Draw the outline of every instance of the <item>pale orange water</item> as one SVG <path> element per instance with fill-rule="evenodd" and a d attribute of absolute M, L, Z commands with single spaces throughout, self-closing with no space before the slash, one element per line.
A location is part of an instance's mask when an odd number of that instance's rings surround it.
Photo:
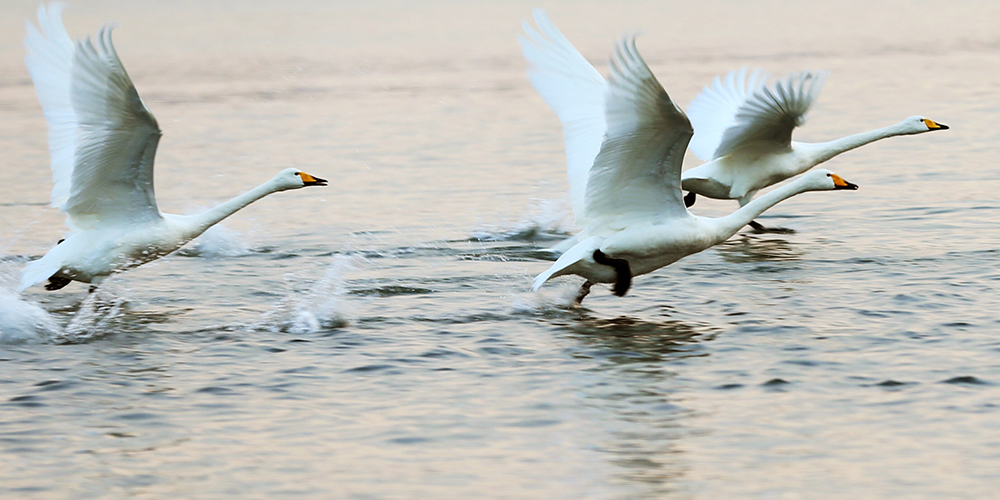
<path fill-rule="evenodd" d="M 833 72 L 797 140 L 822 141 L 922 114 L 952 126 L 947 132 L 887 140 L 835 158 L 825 166 L 862 187 L 854 193 L 809 193 L 775 207 L 763 220 L 797 229 L 793 235 L 745 235 L 638 280 L 626 299 L 595 291 L 584 311 L 568 312 L 557 306 L 579 280 L 560 280 L 539 296 L 529 293 L 531 278 L 550 264 L 537 250 L 552 242 L 545 233 L 571 233 L 559 123 L 528 84 L 515 35 L 535 4 L 522 2 L 108 2 L 71 2 L 64 16 L 69 31 L 78 37 L 114 20 L 117 51 L 164 132 L 157 158 L 157 192 L 162 210 L 187 214 L 236 195 L 291 165 L 331 180 L 330 187 L 278 194 L 244 209 L 192 248 L 112 280 L 94 319 L 79 284 L 51 294 L 34 288 L 21 300 L 0 294 L 0 327 L 25 326 L 25 310 L 53 324 L 25 342 L 0 345 L 0 490 L 12 498 L 985 498 L 996 495 L 1000 372 L 997 166 L 1000 39 L 994 2 L 699 2 L 547 2 L 549 16 L 600 69 L 616 38 L 640 30 L 639 49 L 675 101 L 686 104 L 712 76 L 749 64 L 782 73 L 812 67 Z M 26 258 L 41 256 L 63 233 L 62 216 L 47 206 L 50 183 L 44 122 L 23 63 L 23 24 L 37 4 L 16 0 L 0 5 L 0 274 L 7 287 Z M 699 200 L 699 214 L 727 214 L 736 204 Z M 70 325 L 79 335 L 71 345 L 50 342 Z"/>

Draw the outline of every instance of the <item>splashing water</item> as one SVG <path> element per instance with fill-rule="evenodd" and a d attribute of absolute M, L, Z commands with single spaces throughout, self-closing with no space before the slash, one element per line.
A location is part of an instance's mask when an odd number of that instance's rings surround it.
<path fill-rule="evenodd" d="M 543 314 L 553 312 L 562 312 L 573 309 L 575 300 L 579 292 L 579 285 L 563 286 L 554 286 L 550 284 L 536 292 L 531 292 L 511 295 L 511 305 L 514 314 Z"/>
<path fill-rule="evenodd" d="M 286 295 L 278 306 L 262 315 L 259 321 L 249 326 L 250 330 L 278 330 L 290 333 L 307 333 L 343 327 L 349 324 L 342 310 L 343 297 L 346 292 L 344 274 L 355 268 L 354 261 L 359 257 L 336 255 L 323 276 L 314 282 L 308 283 L 300 276 L 293 274 L 286 275 L 285 282 L 288 289 Z"/>
<path fill-rule="evenodd" d="M 125 298 L 109 292 L 106 287 L 102 287 L 87 296 L 62 332 L 53 336 L 54 341 L 64 343 L 78 343 L 87 341 L 113 330 L 110 326 L 111 322 L 122 315 L 122 307 L 127 302 Z"/>
<path fill-rule="evenodd" d="M 10 343 L 40 341 L 45 340 L 62 331 L 53 317 L 38 304 L 25 300 L 15 291 L 19 270 L 14 261 L 5 261 L 0 264 L 0 343 Z"/>
<path fill-rule="evenodd" d="M 128 302 L 125 298 L 114 292 L 114 286 L 104 286 L 93 293 L 89 293 L 64 328 L 58 317 L 45 310 L 40 304 L 15 292 L 16 286 L 20 271 L 13 261 L 0 262 L 0 343 L 40 342 L 75 343 L 83 342 L 112 331 L 111 323 L 117 318 L 123 315 L 123 306 Z"/>
<path fill-rule="evenodd" d="M 0 344 L 23 342 L 44 341 L 60 333 L 61 329 L 53 317 L 38 304 L 24 300 L 16 293 L 4 288 L 0 288 Z"/>
<path fill-rule="evenodd" d="M 562 238 L 567 234 L 566 222 L 572 215 L 565 199 L 533 199 L 528 208 L 528 212 L 512 228 L 488 227 L 472 231 L 471 238 L 478 241 L 531 241 Z"/>
<path fill-rule="evenodd" d="M 241 233 L 227 228 L 220 224 L 211 227 L 187 246 L 181 249 L 178 253 L 187 256 L 201 256 L 207 258 L 227 258 L 247 255 L 251 253 L 251 246 L 246 243 Z"/>

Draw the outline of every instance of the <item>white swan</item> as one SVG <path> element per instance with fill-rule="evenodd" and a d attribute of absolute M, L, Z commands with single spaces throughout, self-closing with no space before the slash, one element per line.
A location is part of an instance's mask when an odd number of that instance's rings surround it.
<path fill-rule="evenodd" d="M 111 42 L 111 27 L 102 27 L 96 39 L 72 41 L 61 22 L 62 6 L 54 3 L 47 9 L 42 5 L 38 12 L 40 31 L 28 21 L 25 39 L 26 63 L 49 126 L 49 144 L 54 183 L 51 204 L 65 212 L 70 234 L 41 258 L 29 263 L 22 273 L 19 292 L 48 279 L 47 290 L 60 289 L 73 280 L 96 285 L 112 273 L 126 270 L 169 254 L 231 214 L 266 195 L 283 190 L 326 184 L 325 180 L 288 168 L 266 183 L 199 215 L 187 216 L 164 214 L 158 210 L 153 187 L 153 159 L 161 133 L 155 120 L 138 95 Z"/>
<path fill-rule="evenodd" d="M 550 268 L 536 277 L 533 288 L 537 290 L 550 278 L 573 273 L 586 279 L 575 301 L 579 305 L 594 283 L 614 283 L 614 293 L 623 297 L 629 288 L 633 276 L 648 273 L 726 240 L 755 217 L 778 202 L 802 192 L 818 190 L 857 189 L 854 185 L 825 170 L 816 170 L 747 204 L 729 216 L 713 218 L 694 216 L 685 207 L 681 190 L 681 163 L 693 131 L 688 118 L 671 100 L 638 53 L 632 40 L 624 40 L 615 48 L 604 101 L 607 131 L 586 181 L 584 216 L 589 223 L 578 243 L 565 252 Z"/>
<path fill-rule="evenodd" d="M 948 129 L 950 127 L 920 116 L 913 116 L 893 125 L 822 143 L 804 143 L 791 140 L 793 129 L 803 123 L 807 112 L 826 79 L 827 72 L 809 71 L 790 75 L 768 87 L 767 75 L 758 69 L 750 73 L 744 68 L 728 73 L 724 79 L 716 78 L 688 105 L 688 114 L 696 132 L 689 147 L 695 154 L 707 162 L 684 172 L 682 176 L 682 189 L 689 192 L 685 200 L 688 207 L 694 203 L 696 194 L 717 199 L 736 199 L 743 207 L 761 189 L 799 174 L 844 152 L 884 138 Z M 766 228 L 755 222 L 750 222 L 755 229 L 762 230 Z"/>
<path fill-rule="evenodd" d="M 805 113 L 826 77 L 826 72 L 808 72 L 792 76 L 768 89 L 765 76 L 757 70 L 748 77 L 745 70 L 728 74 L 724 84 L 719 80 L 700 94 L 688 109 L 695 132 L 690 148 L 704 160 L 714 160 L 683 173 L 683 189 L 689 191 L 688 206 L 694 203 L 694 193 L 715 198 L 737 198 L 743 206 L 759 190 L 801 173 L 842 152 L 881 138 L 949 128 L 922 117 L 911 117 L 893 126 L 823 144 L 791 143 L 791 130 L 803 122 Z M 577 225 L 585 228 L 589 222 L 583 211 L 588 176 L 607 130 L 604 114 L 607 81 L 573 46 L 548 18 L 542 8 L 532 11 L 538 30 L 526 22 L 522 23 L 524 33 L 518 35 L 523 55 L 529 64 L 527 73 L 532 84 L 546 103 L 559 117 L 563 126 L 570 194 Z M 586 235 L 578 235 L 553 248 L 562 251 Z"/>

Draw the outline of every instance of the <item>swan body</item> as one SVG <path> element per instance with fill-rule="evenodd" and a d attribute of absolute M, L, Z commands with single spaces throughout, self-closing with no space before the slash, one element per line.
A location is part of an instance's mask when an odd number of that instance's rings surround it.
<path fill-rule="evenodd" d="M 792 130 L 803 123 L 807 112 L 827 77 L 827 72 L 809 71 L 791 75 L 769 87 L 766 74 L 759 70 L 749 73 L 744 69 L 716 80 L 693 101 L 688 112 L 695 133 L 689 147 L 707 163 L 683 172 L 682 189 L 689 192 L 686 205 L 693 203 L 692 193 L 714 198 L 739 200 L 741 206 L 749 202 L 759 190 L 800 174 L 840 153 L 883 138 L 949 128 L 922 117 L 911 117 L 895 125 L 820 144 L 791 142 Z M 543 9 L 534 9 L 535 26 L 522 22 L 523 32 L 518 37 L 523 55 L 528 63 L 527 74 L 534 88 L 562 122 L 572 205 L 577 225 L 586 229 L 590 223 L 584 207 L 590 172 L 608 131 L 605 109 L 609 83 L 573 46 L 548 18 Z M 561 253 L 588 237 L 587 229 L 551 249 Z"/>
<path fill-rule="evenodd" d="M 691 124 L 684 112 L 674 104 L 637 51 L 633 40 L 625 39 L 618 45 L 610 62 L 610 73 L 603 96 L 605 135 L 587 175 L 582 217 L 577 213 L 577 219 L 587 221 L 587 227 L 550 268 L 536 277 L 532 288 L 536 290 L 553 277 L 572 274 L 587 278 L 577 298 L 577 304 L 585 297 L 594 283 L 615 283 L 614 290 L 619 297 L 626 293 L 634 276 L 648 273 L 724 241 L 765 210 L 787 198 L 808 191 L 858 188 L 827 170 L 816 170 L 753 201 L 726 217 L 712 218 L 695 216 L 686 209 L 681 190 L 681 169 L 683 157 L 693 133 Z M 524 53 L 546 52 L 545 48 L 565 41 L 537 9 L 534 16 L 545 36 L 526 26 L 527 37 L 521 39 Z M 560 77 L 582 74 L 572 69 Z"/>
<path fill-rule="evenodd" d="M 715 199 L 734 199 L 744 206 L 759 190 L 800 174 L 842 153 L 885 138 L 944 130 L 950 127 L 921 116 L 912 116 L 896 124 L 823 143 L 804 143 L 790 140 L 793 130 L 804 123 L 806 114 L 828 76 L 827 72 L 809 71 L 791 75 L 768 86 L 766 74 L 759 70 L 750 73 L 744 68 L 716 79 L 691 102 L 687 111 L 696 132 L 690 144 L 690 149 L 706 163 L 685 171 L 682 176 L 682 190 Z M 691 196 L 688 206 L 694 201 Z"/>
<path fill-rule="evenodd" d="M 105 26 L 96 38 L 72 42 L 61 21 L 61 5 L 54 4 L 38 8 L 40 31 L 28 21 L 25 40 L 26 62 L 49 126 L 49 144 L 54 185 L 51 204 L 66 213 L 70 234 L 41 258 L 29 263 L 22 272 L 19 292 L 49 279 L 48 290 L 60 289 L 71 281 L 97 284 L 112 273 L 125 271 L 173 252 L 231 214 L 270 193 L 316 185 L 326 185 L 326 181 L 292 168 L 283 170 L 271 180 L 202 214 L 187 216 L 160 213 L 153 188 L 153 159 L 161 133 L 152 114 L 145 106 L 120 61 L 111 42 L 111 29 Z"/>
<path fill-rule="evenodd" d="M 689 212 L 679 217 L 637 219 L 621 229 L 608 228 L 579 240 L 571 247 L 547 270 L 536 277 L 532 289 L 537 290 L 550 279 L 569 274 L 581 275 L 590 283 L 616 283 L 625 279 L 614 268 L 596 261 L 594 251 L 598 250 L 608 257 L 628 262 L 631 273 L 628 278 L 648 273 L 671 264 L 686 256 L 700 252 L 729 239 L 743 227 L 770 207 L 790 197 L 809 191 L 848 189 L 855 190 L 857 186 L 824 169 L 818 169 L 753 201 L 726 217 L 715 218 L 696 216 Z"/>

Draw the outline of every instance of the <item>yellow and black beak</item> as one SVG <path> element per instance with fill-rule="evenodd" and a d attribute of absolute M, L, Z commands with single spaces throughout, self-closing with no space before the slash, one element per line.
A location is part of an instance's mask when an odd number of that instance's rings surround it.
<path fill-rule="evenodd" d="M 829 174 L 835 185 L 835 190 L 840 190 L 844 189 L 849 190 L 856 190 L 860 187 L 858 185 L 848 182 L 839 176 L 835 174 Z"/>
<path fill-rule="evenodd" d="M 296 173 L 301 177 L 305 186 L 325 186 L 328 184 L 326 180 L 316 177 L 304 172 L 300 172 Z"/>
<path fill-rule="evenodd" d="M 946 130 L 950 128 L 949 126 L 935 122 L 932 120 L 924 118 L 923 123 L 927 126 L 929 130 Z"/>

